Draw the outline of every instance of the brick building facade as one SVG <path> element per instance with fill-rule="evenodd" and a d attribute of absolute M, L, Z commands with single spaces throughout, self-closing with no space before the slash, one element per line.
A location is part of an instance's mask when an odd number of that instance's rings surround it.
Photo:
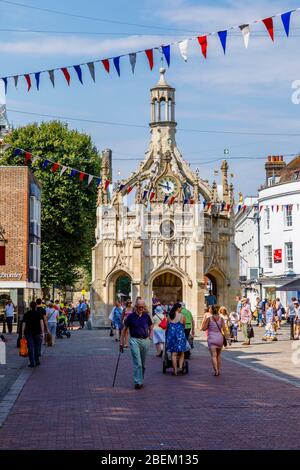
<path fill-rule="evenodd" d="M 41 190 L 33 174 L 28 167 L 0 166 L 0 283 L 0 315 L 6 299 L 10 297 L 17 308 L 17 313 L 22 314 L 25 306 L 25 302 L 31 298 L 35 289 L 40 289 L 40 254 L 41 220 Z"/>

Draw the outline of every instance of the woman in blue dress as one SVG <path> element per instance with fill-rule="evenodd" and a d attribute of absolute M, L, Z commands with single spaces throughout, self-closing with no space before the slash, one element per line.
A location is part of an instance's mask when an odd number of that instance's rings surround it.
<path fill-rule="evenodd" d="M 116 331 L 116 336 L 115 341 L 116 341 L 120 340 L 121 332 L 123 325 L 122 320 L 122 316 L 123 310 L 121 306 L 121 303 L 117 301 L 113 310 L 113 326 Z"/>
<path fill-rule="evenodd" d="M 185 328 L 185 317 L 181 313 L 182 307 L 180 303 L 175 303 L 169 313 L 168 323 L 166 335 L 166 350 L 171 353 L 172 359 L 173 371 L 173 375 L 178 376 L 178 371 L 183 374 L 184 352 L 189 349 L 184 330 Z"/>

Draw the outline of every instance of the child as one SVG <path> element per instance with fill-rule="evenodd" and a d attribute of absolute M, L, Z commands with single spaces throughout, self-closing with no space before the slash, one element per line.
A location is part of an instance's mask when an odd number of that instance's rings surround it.
<path fill-rule="evenodd" d="M 276 332 L 276 331 L 274 327 L 276 323 L 275 316 L 276 307 L 276 303 L 277 302 L 273 301 L 267 304 L 266 305 L 266 319 L 265 336 L 261 339 L 264 341 L 270 340 L 271 341 L 277 341 Z"/>
<path fill-rule="evenodd" d="M 230 327 L 231 331 L 231 338 L 233 338 L 233 342 L 238 342 L 237 337 L 238 328 L 239 324 L 240 317 L 238 313 L 233 311 L 233 312 L 230 313 L 229 318 L 231 325 Z"/>

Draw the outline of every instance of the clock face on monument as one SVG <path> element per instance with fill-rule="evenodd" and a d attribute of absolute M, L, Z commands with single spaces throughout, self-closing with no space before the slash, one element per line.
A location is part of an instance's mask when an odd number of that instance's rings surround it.
<path fill-rule="evenodd" d="M 171 176 L 166 176 L 161 178 L 160 178 L 157 184 L 158 190 L 161 195 L 166 196 L 171 196 L 175 195 L 178 191 L 178 184 L 177 179 Z"/>

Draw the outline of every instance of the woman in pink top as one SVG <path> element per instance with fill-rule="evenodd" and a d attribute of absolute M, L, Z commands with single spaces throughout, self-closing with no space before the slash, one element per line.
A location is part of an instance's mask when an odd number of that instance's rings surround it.
<path fill-rule="evenodd" d="M 201 326 L 202 331 L 207 331 L 207 335 L 208 347 L 210 352 L 215 376 L 220 376 L 221 360 L 221 353 L 224 343 L 224 338 L 223 331 L 225 327 L 224 321 L 219 314 L 215 307 L 211 307 L 212 309 L 212 313 L 209 312 L 205 314 Z"/>

